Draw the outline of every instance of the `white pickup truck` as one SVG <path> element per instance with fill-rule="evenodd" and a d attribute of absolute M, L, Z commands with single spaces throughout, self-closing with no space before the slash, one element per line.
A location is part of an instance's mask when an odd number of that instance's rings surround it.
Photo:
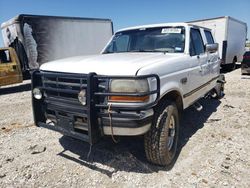
<path fill-rule="evenodd" d="M 130 136 L 145 135 L 145 151 L 148 160 L 154 164 L 170 166 L 175 162 L 178 139 L 180 112 L 192 105 L 200 107 L 197 102 L 200 98 L 209 95 L 220 98 L 223 92 L 224 78 L 220 73 L 220 59 L 217 51 L 218 45 L 213 42 L 213 38 L 209 29 L 185 23 L 168 24 L 146 25 L 124 29 L 115 33 L 100 55 L 79 56 L 55 61 L 43 64 L 32 76 L 32 94 L 34 121 L 37 126 L 48 128 L 87 142 L 92 145 L 105 135 L 111 135 L 115 142 L 115 136 Z"/>

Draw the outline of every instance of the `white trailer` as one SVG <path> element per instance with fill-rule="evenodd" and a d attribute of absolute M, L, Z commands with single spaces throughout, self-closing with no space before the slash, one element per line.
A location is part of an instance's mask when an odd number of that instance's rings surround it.
<path fill-rule="evenodd" d="M 21 14 L 9 20 L 1 25 L 2 33 L 5 47 L 13 47 L 17 53 L 23 72 L 28 72 L 31 70 L 39 68 L 41 64 L 50 61 L 73 56 L 97 54 L 100 53 L 113 34 L 113 25 L 111 19 L 82 18 L 76 17 L 43 16 L 39 15 L 33 15 Z"/>
<path fill-rule="evenodd" d="M 222 67 L 226 67 L 230 69 L 234 69 L 235 67 L 236 62 L 241 62 L 245 51 L 245 44 L 247 36 L 247 24 L 243 22 L 233 18 L 229 16 L 223 16 L 225 17 L 221 17 L 213 18 L 209 19 L 199 20 L 188 22 L 199 26 L 206 27 L 211 29 L 214 36 L 215 40 L 219 45 L 219 52 L 221 60 L 221 63 Z"/>

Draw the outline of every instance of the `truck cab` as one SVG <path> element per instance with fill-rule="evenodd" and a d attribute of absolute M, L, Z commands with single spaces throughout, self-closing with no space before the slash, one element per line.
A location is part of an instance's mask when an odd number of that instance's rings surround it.
<path fill-rule="evenodd" d="M 23 78 L 21 69 L 19 61 L 16 53 L 14 49 L 12 48 L 0 48 L 0 86 L 2 86 L 12 84 L 19 83 L 23 81 Z"/>
<path fill-rule="evenodd" d="M 209 94 L 220 97 L 223 86 L 223 80 L 220 80 L 220 61 L 218 53 L 218 44 L 214 43 L 213 37 L 209 29 L 185 23 L 172 23 L 168 24 L 161 24 L 147 25 L 128 28 L 117 31 L 103 50 L 101 54 L 90 56 L 79 56 L 55 61 L 43 64 L 38 71 L 34 72 L 32 76 L 32 99 L 35 124 L 88 142 L 92 145 L 105 135 L 111 136 L 115 142 L 115 136 L 133 136 L 144 135 L 145 150 L 147 158 L 150 162 L 159 165 L 170 166 L 175 162 L 178 139 L 179 125 L 179 117 L 182 111 L 195 103 L 201 98 Z"/>

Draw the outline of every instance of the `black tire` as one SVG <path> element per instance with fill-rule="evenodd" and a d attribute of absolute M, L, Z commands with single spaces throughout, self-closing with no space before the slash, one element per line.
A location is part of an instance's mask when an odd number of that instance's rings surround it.
<path fill-rule="evenodd" d="M 232 63 L 228 65 L 229 67 L 227 68 L 231 71 L 235 70 L 236 69 L 236 65 L 237 59 L 236 57 L 234 58 Z"/>
<path fill-rule="evenodd" d="M 144 139 L 144 144 L 146 156 L 151 163 L 171 168 L 175 162 L 176 158 L 177 148 L 179 129 L 179 118 L 178 111 L 177 107 L 175 103 L 167 100 L 165 100 L 160 104 L 156 108 L 154 117 L 152 122 L 151 129 L 145 134 Z"/>
<path fill-rule="evenodd" d="M 225 76 L 224 75 L 220 75 L 219 79 L 218 80 L 217 86 L 215 88 L 216 95 L 215 99 L 219 99 L 223 98 L 224 94 L 225 96 L 224 92 L 225 78 Z"/>
<path fill-rule="evenodd" d="M 216 99 L 218 99 L 218 100 L 223 98 L 224 94 L 224 84 L 221 84 L 219 91 L 217 94 Z"/>

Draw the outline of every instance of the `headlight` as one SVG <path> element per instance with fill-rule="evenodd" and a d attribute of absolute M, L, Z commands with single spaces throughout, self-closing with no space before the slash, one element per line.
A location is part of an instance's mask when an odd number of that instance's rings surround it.
<path fill-rule="evenodd" d="M 34 98 L 40 100 L 42 98 L 42 94 L 40 89 L 38 88 L 34 88 L 32 92 L 33 92 L 33 94 Z"/>
<path fill-rule="evenodd" d="M 78 95 L 78 99 L 79 101 L 82 105 L 86 105 L 86 89 L 85 91 L 84 89 L 80 91 Z"/>
<path fill-rule="evenodd" d="M 128 79 L 115 79 L 110 81 L 110 92 L 117 93 L 135 93 L 135 94 L 147 92 L 149 91 L 149 85 L 147 80 L 145 79 L 138 80 Z M 114 102 L 146 102 L 149 100 L 149 96 L 111 96 L 110 98 L 109 96 L 109 101 Z"/>

